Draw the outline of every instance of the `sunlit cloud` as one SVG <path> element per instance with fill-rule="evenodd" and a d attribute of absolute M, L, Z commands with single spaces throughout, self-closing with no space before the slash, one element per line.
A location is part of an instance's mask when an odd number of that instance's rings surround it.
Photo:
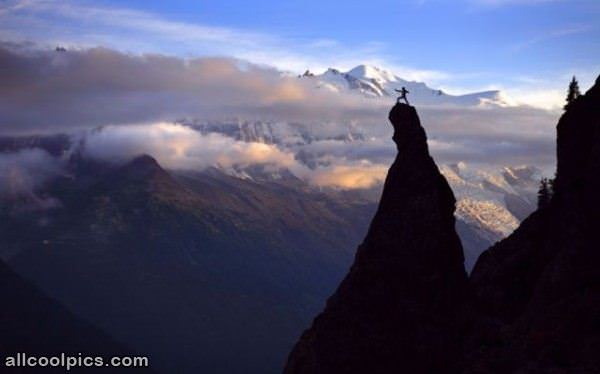
<path fill-rule="evenodd" d="M 375 164 L 367 160 L 349 160 L 343 157 L 327 156 L 330 165 L 310 168 L 298 161 L 290 150 L 281 149 L 276 145 L 253 142 L 243 142 L 217 133 L 203 134 L 183 125 L 162 123 L 123 126 L 107 126 L 98 131 L 86 132 L 76 144 L 81 150 L 84 156 L 117 164 L 122 164 L 139 155 L 148 154 L 155 158 L 165 168 L 173 170 L 203 171 L 211 167 L 235 171 L 254 165 L 262 165 L 275 171 L 283 169 L 290 170 L 296 175 L 314 186 L 349 189 L 368 188 L 381 183 L 385 177 L 388 165 Z"/>
<path fill-rule="evenodd" d="M 395 146 L 391 140 L 392 130 L 386 113 L 394 102 L 393 98 L 369 99 L 356 94 L 332 92 L 316 88 L 312 81 L 285 74 L 278 70 L 230 58 L 205 58 L 185 59 L 160 55 L 129 54 L 103 48 L 64 51 L 31 49 L 26 45 L 5 45 L 0 47 L 0 124 L 0 132 L 4 134 L 78 132 L 86 133 L 86 152 L 92 157 L 121 162 L 141 154 L 152 154 L 165 168 L 199 170 L 211 167 L 234 168 L 257 164 L 287 169 L 313 185 L 340 188 L 367 188 L 380 183 L 395 153 Z M 480 107 L 420 106 L 418 111 L 429 138 L 430 151 L 438 163 L 475 162 L 492 164 L 497 166 L 531 164 L 542 167 L 554 164 L 555 124 L 561 110 L 550 111 L 519 105 L 506 107 Z M 269 144 L 253 141 L 243 141 L 230 134 L 197 131 L 192 125 L 211 122 L 241 124 L 249 121 L 272 127 L 275 138 Z"/>
<path fill-rule="evenodd" d="M 336 187 L 346 189 L 369 188 L 382 183 L 387 173 L 389 165 L 373 164 L 367 160 L 351 165 L 337 165 L 325 168 L 317 169 L 311 176 L 311 182 L 318 186 Z"/>
<path fill-rule="evenodd" d="M 167 169 L 203 170 L 209 167 L 217 167 L 230 168 L 234 166 L 245 166 L 257 164 L 272 164 L 282 167 L 294 167 L 295 162 L 293 154 L 279 150 L 276 146 L 261 143 L 243 142 L 218 134 L 208 134 L 204 135 L 188 127 L 171 123 L 156 123 L 124 126 L 109 126 L 100 130 L 87 133 L 84 137 L 84 152 L 87 156 L 115 163 L 124 163 L 137 156 L 144 154 L 152 155 Z"/>

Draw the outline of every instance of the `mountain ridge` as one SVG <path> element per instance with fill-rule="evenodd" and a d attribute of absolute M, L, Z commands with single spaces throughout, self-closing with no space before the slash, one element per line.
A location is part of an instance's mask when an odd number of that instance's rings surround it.
<path fill-rule="evenodd" d="M 328 68 L 323 74 L 314 74 L 308 71 L 299 77 L 315 80 L 316 86 L 334 92 L 356 92 L 368 97 L 380 98 L 397 96 L 395 89 L 407 88 L 409 92 L 408 97 L 412 104 L 423 105 L 442 104 L 464 106 L 475 106 L 486 105 L 507 106 L 507 100 L 502 92 L 498 90 L 492 90 L 476 92 L 459 95 L 451 95 L 442 90 L 430 88 L 426 83 L 406 80 L 389 71 L 368 65 L 362 64 L 344 72 L 334 68 Z"/>
<path fill-rule="evenodd" d="M 373 203 L 288 186 L 285 181 L 255 181 L 236 178 L 214 169 L 203 172 L 165 170 L 151 156 L 143 155 L 123 164 L 110 164 L 88 159 L 81 154 L 73 154 L 68 166 L 69 173 L 49 183 L 43 192 L 61 201 L 61 208 L 30 212 L 13 211 L 11 202 L 0 200 L 0 254 L 15 272 L 61 303 L 74 314 L 89 321 L 117 340 L 123 342 L 151 358 L 152 367 L 161 372 L 195 373 L 211 368 L 214 373 L 276 372 L 297 331 L 319 307 L 329 288 L 336 284 L 351 259 L 350 245 L 356 241 L 374 210 Z M 179 343 L 164 346 L 167 340 Z"/>

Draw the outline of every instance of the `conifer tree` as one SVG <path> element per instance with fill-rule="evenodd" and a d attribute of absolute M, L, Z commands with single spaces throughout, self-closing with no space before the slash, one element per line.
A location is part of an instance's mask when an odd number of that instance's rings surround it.
<path fill-rule="evenodd" d="M 538 191 L 538 209 L 544 208 L 544 207 L 548 206 L 551 198 L 551 194 L 549 186 L 549 180 L 546 178 L 542 178 L 540 182 L 540 187 Z"/>
<path fill-rule="evenodd" d="M 548 188 L 551 199 L 555 194 L 556 184 L 556 173 L 555 171 L 554 177 L 548 179 Z"/>
<path fill-rule="evenodd" d="M 574 75 L 569 85 L 568 92 L 564 109 L 567 109 L 569 105 L 577 99 L 581 94 L 579 88 L 578 82 L 575 76 Z"/>

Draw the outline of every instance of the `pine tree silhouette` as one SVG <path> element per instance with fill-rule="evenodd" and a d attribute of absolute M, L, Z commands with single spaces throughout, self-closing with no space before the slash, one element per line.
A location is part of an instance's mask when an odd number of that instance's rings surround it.
<path fill-rule="evenodd" d="M 540 182 L 540 186 L 538 192 L 538 209 L 541 209 L 549 205 L 550 199 L 551 201 L 551 196 L 552 194 L 550 188 L 551 183 L 548 178 L 542 178 Z"/>
<path fill-rule="evenodd" d="M 550 195 L 551 199 L 555 194 L 556 192 L 555 186 L 556 188 L 556 173 L 555 171 L 554 177 L 548 179 L 548 188 Z"/>
<path fill-rule="evenodd" d="M 565 105 L 564 108 L 566 110 L 570 104 L 576 100 L 581 94 L 579 88 L 578 82 L 575 76 L 574 75 L 569 85 L 568 92 Z"/>

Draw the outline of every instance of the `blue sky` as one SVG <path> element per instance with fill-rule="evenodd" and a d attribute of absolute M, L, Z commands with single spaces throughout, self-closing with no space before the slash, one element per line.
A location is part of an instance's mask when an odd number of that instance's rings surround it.
<path fill-rule="evenodd" d="M 318 71 L 330 66 L 346 69 L 360 63 L 370 63 L 388 68 L 409 79 L 423 80 L 434 86 L 458 93 L 477 89 L 500 88 L 519 100 L 529 103 L 551 102 L 560 105 L 569 76 L 576 73 L 585 89 L 600 72 L 600 5 L 597 0 L 480 0 L 332 1 L 180 1 L 131 0 L 127 1 L 9 1 L 0 1 L 0 39 L 7 41 L 31 41 L 42 45 L 103 46 L 135 53 L 160 53 L 187 57 L 206 56 L 232 56 L 296 72 L 308 69 Z"/>

